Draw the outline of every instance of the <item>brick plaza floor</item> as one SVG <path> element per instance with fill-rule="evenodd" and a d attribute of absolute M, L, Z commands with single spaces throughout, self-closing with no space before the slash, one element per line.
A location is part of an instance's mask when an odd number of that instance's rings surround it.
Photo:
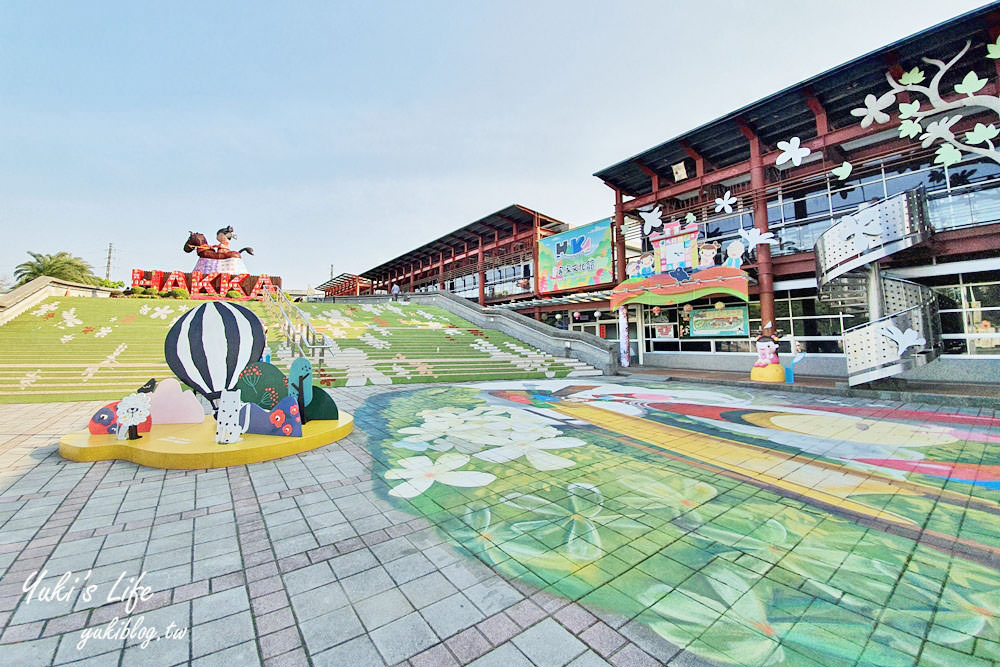
<path fill-rule="evenodd" d="M 893 403 L 701 385 L 580 378 L 571 380 L 331 389 L 338 406 L 356 415 L 354 435 L 314 452 L 266 463 L 217 470 L 164 471 L 122 462 L 70 463 L 58 457 L 58 437 L 83 427 L 102 402 L 0 406 L 0 664 L 198 665 L 530 665 L 783 664 L 988 665 L 1000 660 L 1000 416 L 990 410 Z M 129 609 L 113 599 L 139 574 L 150 593 Z M 45 574 L 28 599 L 32 574 Z"/>

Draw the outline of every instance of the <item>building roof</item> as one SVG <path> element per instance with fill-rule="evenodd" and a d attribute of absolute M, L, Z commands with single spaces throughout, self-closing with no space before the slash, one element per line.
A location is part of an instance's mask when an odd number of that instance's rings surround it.
<path fill-rule="evenodd" d="M 347 273 L 343 273 L 317 286 L 315 289 L 323 291 L 335 291 L 339 288 L 353 287 L 359 280 L 362 286 L 370 285 L 372 281 L 353 274 Z"/>
<path fill-rule="evenodd" d="M 453 252 L 464 252 L 465 244 L 471 249 L 477 246 L 480 236 L 492 237 L 498 233 L 501 238 L 512 235 L 515 222 L 522 230 L 532 226 L 537 215 L 540 228 L 555 233 L 567 230 L 569 225 L 520 205 L 513 204 L 505 208 L 490 214 L 399 256 L 361 273 L 363 277 L 375 279 L 397 269 L 407 268 L 413 263 L 421 260 L 436 261 L 440 253 L 445 253 L 447 257 Z"/>
<path fill-rule="evenodd" d="M 693 152 L 706 160 L 705 170 L 720 169 L 748 160 L 750 156 L 749 143 L 740 130 L 738 122 L 743 122 L 755 132 L 766 147 L 797 136 L 804 142 L 817 136 L 815 116 L 807 100 L 808 93 L 815 97 L 825 111 L 830 129 L 839 129 L 859 122 L 849 111 L 862 106 L 866 94 L 873 93 L 878 96 L 889 89 L 884 75 L 891 66 L 900 65 L 905 69 L 925 65 L 920 58 L 925 56 L 950 58 L 963 48 L 967 39 L 973 42 L 972 54 L 982 56 L 980 62 L 985 61 L 985 43 L 989 40 L 987 16 L 999 26 L 998 10 L 1000 2 L 996 2 L 897 41 L 759 100 L 595 173 L 597 177 L 631 197 L 649 194 L 652 190 L 651 177 L 642 167 L 659 174 L 661 184 L 674 184 L 672 165 L 684 161 L 689 177 L 695 174 Z M 949 91 L 954 83 L 958 83 L 968 69 L 947 73 L 956 79 L 952 83 L 947 76 L 940 89 Z M 995 71 L 985 72 L 987 78 L 996 79 Z M 795 57 L 790 49 L 787 58 Z"/>

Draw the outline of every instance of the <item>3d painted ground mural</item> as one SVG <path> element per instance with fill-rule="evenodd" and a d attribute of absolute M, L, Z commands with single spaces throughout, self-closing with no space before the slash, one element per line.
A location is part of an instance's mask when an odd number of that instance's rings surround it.
<path fill-rule="evenodd" d="M 427 517 L 460 549 L 509 577 L 641 622 L 666 639 L 706 659 L 728 664 L 912 664 L 918 654 L 922 664 L 956 664 L 953 649 L 1000 661 L 1000 466 L 979 463 L 996 460 L 1000 431 L 993 418 L 856 407 L 831 399 L 779 400 L 743 391 L 681 385 L 652 388 L 577 380 L 498 382 L 387 393 L 370 399 L 358 417 L 376 428 L 368 430 L 379 492 L 407 511 Z"/>

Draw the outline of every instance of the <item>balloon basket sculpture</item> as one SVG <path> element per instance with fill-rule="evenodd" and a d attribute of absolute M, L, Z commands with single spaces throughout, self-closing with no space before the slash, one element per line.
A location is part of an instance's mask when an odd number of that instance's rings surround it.
<path fill-rule="evenodd" d="M 276 367 L 260 360 L 265 348 L 265 335 L 259 319 L 245 307 L 225 302 L 210 302 L 190 310 L 173 324 L 163 345 L 167 364 L 179 379 L 150 380 L 135 393 L 101 408 L 92 418 L 87 429 L 61 437 L 59 454 L 70 461 L 85 462 L 118 459 L 161 469 L 201 469 L 225 467 L 267 461 L 316 449 L 346 437 L 354 430 L 352 415 L 339 411 L 331 396 L 323 388 L 312 385 L 311 362 L 301 357 L 292 363 L 287 377 Z M 182 382 L 194 391 L 184 391 Z"/>

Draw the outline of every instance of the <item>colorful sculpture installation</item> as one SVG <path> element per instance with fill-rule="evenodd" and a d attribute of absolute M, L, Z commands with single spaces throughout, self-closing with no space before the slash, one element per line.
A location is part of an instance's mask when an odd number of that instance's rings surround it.
<path fill-rule="evenodd" d="M 230 249 L 229 242 L 237 238 L 230 225 L 217 231 L 216 238 L 218 242 L 216 245 L 209 245 L 204 235 L 199 232 L 189 232 L 189 237 L 184 246 L 184 252 L 189 253 L 196 250 L 199 259 L 193 271 L 199 272 L 204 275 L 215 273 L 227 273 L 233 275 L 248 273 L 242 258 L 242 253 L 254 254 L 252 247 L 244 247 L 237 251 Z"/>
<path fill-rule="evenodd" d="M 779 337 L 774 334 L 767 334 L 761 333 L 756 342 L 756 347 L 759 359 L 752 366 L 750 380 L 759 382 L 780 383 L 785 382 L 785 370 L 778 359 L 778 349 Z"/>

